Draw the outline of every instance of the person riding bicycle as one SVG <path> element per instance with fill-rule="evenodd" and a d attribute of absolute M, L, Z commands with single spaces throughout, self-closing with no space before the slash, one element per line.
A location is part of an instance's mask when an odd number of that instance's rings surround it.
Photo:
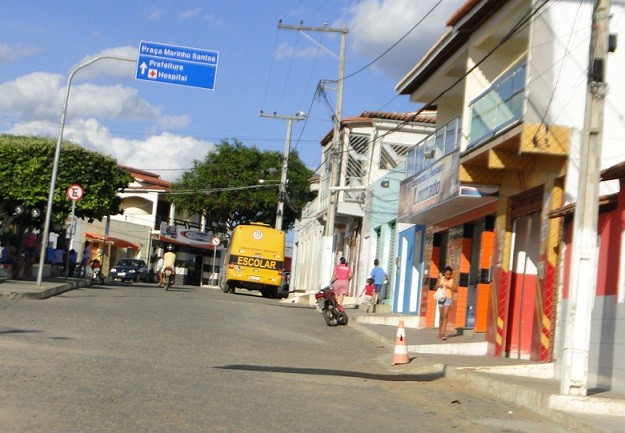
<path fill-rule="evenodd" d="M 163 256 L 163 265 L 160 274 L 159 286 L 164 286 L 164 272 L 168 267 L 171 268 L 172 272 L 175 271 L 176 254 L 175 254 L 173 245 L 168 245 L 167 250 Z"/>

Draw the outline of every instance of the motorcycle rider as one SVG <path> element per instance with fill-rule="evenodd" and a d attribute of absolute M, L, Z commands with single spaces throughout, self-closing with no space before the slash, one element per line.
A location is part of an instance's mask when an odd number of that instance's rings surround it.
<path fill-rule="evenodd" d="M 164 270 L 169 266 L 174 272 L 175 268 L 176 256 L 173 245 L 167 245 L 167 250 L 163 256 L 163 266 L 160 273 L 160 281 L 159 285 L 164 287 Z"/>
<path fill-rule="evenodd" d="M 98 257 L 96 257 L 96 258 L 90 261 L 90 267 L 92 271 L 92 276 L 93 280 L 100 280 L 100 282 L 104 282 L 104 278 L 102 275 L 102 265 Z"/>

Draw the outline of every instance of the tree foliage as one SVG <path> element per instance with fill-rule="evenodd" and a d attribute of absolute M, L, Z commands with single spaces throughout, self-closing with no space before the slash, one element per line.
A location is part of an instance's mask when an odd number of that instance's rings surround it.
<path fill-rule="evenodd" d="M 261 151 L 255 147 L 248 147 L 238 140 L 223 140 L 210 152 L 206 155 L 203 161 L 195 160 L 193 169 L 184 173 L 178 181 L 173 183 L 171 200 L 178 208 L 188 212 L 203 215 L 210 226 L 214 223 L 221 231 L 238 225 L 255 221 L 274 225 L 275 221 L 279 196 L 279 182 L 282 168 L 283 154 L 275 151 Z M 288 167 L 288 181 L 285 200 L 283 220 L 283 230 L 291 229 L 304 204 L 314 198 L 309 188 L 309 180 L 312 173 L 303 163 L 296 152 L 291 152 Z M 259 179 L 269 180 L 257 187 Z"/>
<path fill-rule="evenodd" d="M 127 187 L 132 180 L 132 176 L 127 172 L 119 168 L 115 159 L 96 152 L 87 150 L 76 144 L 64 141 L 61 146 L 61 150 L 53 200 L 52 225 L 61 225 L 71 212 L 72 203 L 66 196 L 66 189 L 73 184 L 82 185 L 84 197 L 76 203 L 76 216 L 80 218 L 100 220 L 107 215 L 119 214 L 121 201 L 117 194 L 119 189 Z M 29 136 L 0 135 L 0 214 L 10 215 L 17 205 L 23 205 L 27 208 L 39 208 L 44 213 L 47 205 L 56 145 L 56 141 L 48 138 Z"/>

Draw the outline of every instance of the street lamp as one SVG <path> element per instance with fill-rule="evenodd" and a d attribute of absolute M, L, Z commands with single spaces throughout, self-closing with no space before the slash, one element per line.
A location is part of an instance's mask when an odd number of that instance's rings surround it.
<path fill-rule="evenodd" d="M 64 102 L 62 112 L 58 137 L 56 145 L 48 199 L 47 203 L 43 236 L 41 242 L 41 247 L 38 271 L 37 276 L 37 286 L 42 287 L 43 270 L 48 243 L 49 233 L 49 227 L 51 219 L 55 186 L 60 156 L 61 145 L 64 130 L 71 83 L 75 74 L 80 70 L 102 59 L 109 59 L 136 62 L 136 59 L 132 59 L 111 55 L 102 55 L 91 59 L 77 66 L 70 74 L 68 78 Z"/>

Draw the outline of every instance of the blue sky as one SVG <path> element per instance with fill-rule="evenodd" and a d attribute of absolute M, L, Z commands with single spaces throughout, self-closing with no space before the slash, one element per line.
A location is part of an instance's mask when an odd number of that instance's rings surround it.
<path fill-rule="evenodd" d="M 140 40 L 219 51 L 219 59 L 214 90 L 135 80 L 136 62 L 101 60 L 78 72 L 72 83 L 64 138 L 115 157 L 120 163 L 155 172 L 168 180 L 174 180 L 197 159 L 202 159 L 220 139 L 238 137 L 245 145 L 283 152 L 287 121 L 260 117 L 260 111 L 287 116 L 303 111 L 309 119 L 293 123 L 292 146 L 309 167 L 317 169 L 321 154 L 320 139 L 332 129 L 331 117 L 335 106 L 336 92 L 328 88 L 327 99 L 314 96 L 319 81 L 337 79 L 340 36 L 334 33 L 277 29 L 280 18 L 284 24 L 348 28 L 343 117 L 357 115 L 364 111 L 414 111 L 419 107 L 405 96 L 396 96 L 395 85 L 443 33 L 446 20 L 462 5 L 463 0 L 227 0 L 152 0 L 98 1 L 76 0 L 0 0 L 2 15 L 0 29 L 0 133 L 27 134 L 57 137 L 68 75 L 78 64 L 107 53 L 136 60 Z M 435 6 L 434 11 L 394 49 L 358 73 L 402 37 Z"/>

